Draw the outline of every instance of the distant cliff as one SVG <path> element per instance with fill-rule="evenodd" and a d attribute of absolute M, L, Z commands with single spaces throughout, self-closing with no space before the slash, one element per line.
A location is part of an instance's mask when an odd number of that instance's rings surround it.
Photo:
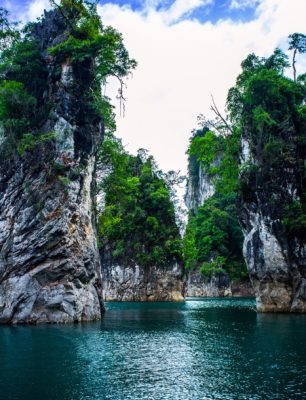
<path fill-rule="evenodd" d="M 196 210 L 205 203 L 203 202 L 215 194 L 215 186 L 213 181 L 213 177 L 208 174 L 203 167 L 203 166 L 200 162 L 195 165 L 197 165 L 195 173 L 191 176 L 189 170 L 189 176 L 187 182 L 187 188 L 185 196 L 185 203 L 189 211 L 190 210 Z"/>
<path fill-rule="evenodd" d="M 242 256 L 242 233 L 239 226 L 236 208 L 236 195 L 231 189 L 222 191 L 220 187 L 220 173 L 223 169 L 223 160 L 225 156 L 225 142 L 223 138 L 215 135 L 206 128 L 196 131 L 191 140 L 189 150 L 188 181 L 185 201 L 189 210 L 189 214 L 184 241 L 184 250 L 185 266 L 188 276 L 186 284 L 186 295 L 196 297 L 253 296 L 253 290 L 247 278 L 246 268 Z"/>
<path fill-rule="evenodd" d="M 100 259 L 96 240 L 95 185 L 96 154 L 103 137 L 105 117 L 107 106 L 100 94 L 99 73 L 98 68 L 103 67 L 107 74 L 111 66 L 102 51 L 113 31 L 104 37 L 100 21 L 93 8 L 87 8 L 80 2 L 72 1 L 45 13 L 41 20 L 28 26 L 27 34 L 11 41 L 2 55 L 1 74 L 1 121 L 3 138 L 1 144 L 2 159 L 0 168 L 0 323 L 43 323 L 74 322 L 100 319 L 103 308 Z M 107 51 L 116 52 L 111 43 Z M 89 23 L 93 27 L 88 30 Z"/>
<path fill-rule="evenodd" d="M 119 140 L 112 136 L 108 136 L 105 140 L 101 149 L 100 156 L 102 164 L 109 171 L 102 180 L 101 185 L 103 192 L 98 221 L 99 243 L 101 256 L 104 298 L 108 300 L 129 301 L 172 301 L 183 300 L 184 290 L 182 259 L 181 239 L 176 219 L 170 181 L 173 181 L 174 175 L 169 176 L 159 170 L 152 156 L 142 149 L 134 156 L 126 152 Z"/>

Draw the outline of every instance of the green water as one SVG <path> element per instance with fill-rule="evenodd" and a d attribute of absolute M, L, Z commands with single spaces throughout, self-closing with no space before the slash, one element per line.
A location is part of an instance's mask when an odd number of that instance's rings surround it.
<path fill-rule="evenodd" d="M 306 315 L 257 315 L 254 310 L 254 301 L 250 299 L 211 299 L 207 300 L 190 300 L 183 304 L 154 303 L 150 304 L 132 303 L 107 303 L 107 312 L 101 322 L 75 326 L 0 327 L 0 399 L 45 400 L 79 400 L 92 399 L 131 400 L 248 399 L 306 399 Z"/>

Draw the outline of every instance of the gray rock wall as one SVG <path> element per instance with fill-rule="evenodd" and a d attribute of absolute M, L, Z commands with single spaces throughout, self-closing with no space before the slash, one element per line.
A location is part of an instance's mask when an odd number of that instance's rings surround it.
<path fill-rule="evenodd" d="M 167 268 L 155 267 L 145 268 L 138 266 L 103 265 L 102 269 L 103 283 L 103 298 L 107 301 L 184 301 L 184 280 L 182 274 L 182 267 L 177 264 Z"/>
<path fill-rule="evenodd" d="M 95 225 L 95 215 L 93 202 L 95 185 L 95 160 L 98 143 L 102 140 L 103 128 L 101 122 L 92 116 L 84 101 L 83 96 L 91 82 L 91 76 L 83 72 L 90 71 L 90 65 L 81 66 L 76 70 L 68 60 L 61 65 L 61 74 L 53 74 L 58 65 L 49 64 L 49 76 L 44 95 L 52 105 L 49 116 L 42 131 L 55 133 L 54 139 L 38 146 L 21 157 L 17 156 L 5 167 L 0 169 L 0 323 L 57 323 L 85 321 L 99 319 L 103 308 L 100 263 L 96 242 Z M 41 42 L 42 50 L 56 42 L 61 35 L 58 11 L 53 11 L 46 14 L 45 20 L 34 27 L 38 38 Z"/>
<path fill-rule="evenodd" d="M 199 162 L 199 169 L 198 174 L 197 185 L 195 186 L 191 178 L 188 179 L 185 200 L 186 205 L 189 210 L 195 210 L 199 207 L 204 204 L 205 200 L 206 200 L 215 194 L 215 186 L 213 182 L 213 178 L 207 174 Z M 213 165 L 218 165 L 219 161 L 218 159 Z"/>
<path fill-rule="evenodd" d="M 199 270 L 195 270 L 188 273 L 188 278 L 186 284 L 186 296 L 189 297 L 254 297 L 254 290 L 251 284 L 248 280 L 244 281 L 231 281 L 227 274 L 221 274 L 215 275 L 210 278 L 205 278 Z"/>

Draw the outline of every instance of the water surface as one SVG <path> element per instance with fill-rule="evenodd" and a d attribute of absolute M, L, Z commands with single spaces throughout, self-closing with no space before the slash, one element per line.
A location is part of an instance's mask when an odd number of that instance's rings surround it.
<path fill-rule="evenodd" d="M 36 326 L 0 327 L 0 399 L 45 400 L 105 400 L 150 400 L 253 399 L 306 399 L 306 315 L 256 315 L 254 299 L 191 299 L 184 303 L 179 304 L 163 303 L 108 303 L 106 314 L 101 322 L 81 325 L 63 326 Z"/>

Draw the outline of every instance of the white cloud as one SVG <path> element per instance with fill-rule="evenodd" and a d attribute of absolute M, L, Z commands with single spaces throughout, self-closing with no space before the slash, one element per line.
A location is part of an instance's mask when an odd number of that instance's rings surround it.
<path fill-rule="evenodd" d="M 26 22 L 35 20 L 35 19 L 40 17 L 45 9 L 49 9 L 50 8 L 50 4 L 49 0 L 34 0 L 32 3 L 31 2 L 27 11 L 22 17 Z"/>
<path fill-rule="evenodd" d="M 129 7 L 105 3 L 98 8 L 105 24 L 112 25 L 123 33 L 126 45 L 130 53 L 138 62 L 138 66 L 128 83 L 125 119 L 118 116 L 118 134 L 132 153 L 141 147 L 146 148 L 154 155 L 161 167 L 165 170 L 174 169 L 186 171 L 186 151 L 191 130 L 196 127 L 196 118 L 199 113 L 210 115 L 210 94 L 213 94 L 220 109 L 224 108 L 226 93 L 233 84 L 240 70 L 240 62 L 252 51 L 261 56 L 267 56 L 280 44 L 286 46 L 286 37 L 293 32 L 305 32 L 306 0 L 260 0 L 256 12 L 256 18 L 249 22 L 237 22 L 229 20 L 222 20 L 215 23 L 181 19 L 182 16 L 209 2 L 205 0 L 177 0 L 168 10 L 163 7 L 166 1 L 156 0 L 148 0 L 144 2 L 144 10 L 134 11 Z M 47 6 L 48 0 L 34 0 L 26 14 L 28 18 L 33 18 L 41 14 L 43 7 Z M 116 95 L 117 88 L 112 85 L 107 90 L 108 94 Z M 158 4 L 160 11 L 155 10 Z M 246 0 L 239 2 L 246 4 Z"/>
<path fill-rule="evenodd" d="M 196 126 L 196 117 L 200 112 L 210 116 L 210 94 L 213 94 L 220 109 L 224 108 L 226 93 L 233 84 L 240 70 L 240 63 L 251 51 L 263 56 L 269 55 L 278 44 L 286 44 L 286 38 L 291 32 L 304 31 L 305 25 L 306 0 L 261 0 L 257 10 L 256 19 L 244 23 L 225 20 L 216 23 L 182 20 L 175 24 L 168 22 L 186 12 L 187 8 L 179 7 L 184 2 L 176 2 L 176 8 L 170 7 L 168 21 L 165 17 L 166 10 L 157 13 L 153 7 L 150 13 L 144 14 L 110 4 L 103 5 L 100 9 L 104 22 L 114 26 L 123 33 L 126 45 L 132 55 L 139 63 L 132 79 L 128 81 L 126 112 L 125 118 L 118 118 L 118 134 L 131 151 L 136 151 L 140 146 L 149 149 L 163 169 L 179 169 L 186 172 L 186 150 L 191 130 Z M 195 1 L 189 3 L 190 8 L 197 5 Z"/>
<path fill-rule="evenodd" d="M 22 2 L 18 4 L 18 0 L 4 0 L 3 7 L 9 11 L 13 19 L 19 21 L 23 24 L 28 23 L 26 22 L 34 21 L 42 15 L 44 11 L 50 9 L 51 7 L 49 0 L 34 0 L 30 1 L 27 5 L 22 3 Z M 0 1 L 0 7 L 1 5 L 1 0 Z"/>

